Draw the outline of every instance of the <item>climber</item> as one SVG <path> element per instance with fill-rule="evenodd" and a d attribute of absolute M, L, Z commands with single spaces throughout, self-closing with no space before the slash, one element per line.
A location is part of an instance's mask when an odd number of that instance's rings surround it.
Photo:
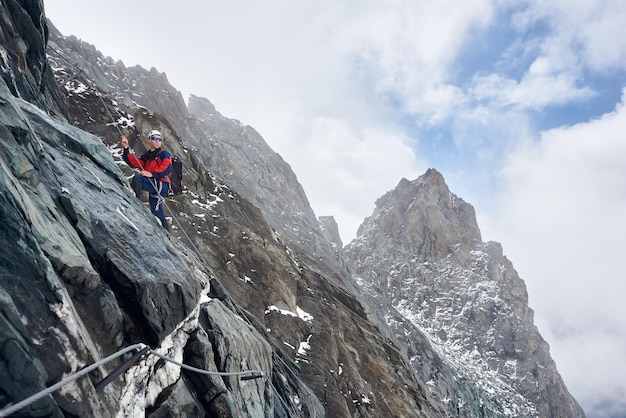
<path fill-rule="evenodd" d="M 153 130 L 148 133 L 149 145 L 149 150 L 144 153 L 140 157 L 136 157 L 131 151 L 126 136 L 121 136 L 120 143 L 123 149 L 123 160 L 132 167 L 139 169 L 139 174 L 133 176 L 131 183 L 131 187 L 139 199 L 142 191 L 148 191 L 150 208 L 153 214 L 160 220 L 163 227 L 169 232 L 169 225 L 164 213 L 163 204 L 165 198 L 170 190 L 172 166 L 171 162 L 172 158 L 170 152 L 161 148 L 163 139 L 162 135 L 158 130 Z"/>

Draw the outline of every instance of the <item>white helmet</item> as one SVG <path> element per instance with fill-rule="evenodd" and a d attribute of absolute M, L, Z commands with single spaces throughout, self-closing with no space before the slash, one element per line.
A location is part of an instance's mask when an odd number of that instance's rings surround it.
<path fill-rule="evenodd" d="M 148 134 L 148 139 L 151 139 L 156 136 L 162 140 L 163 137 L 160 131 L 156 130 L 151 130 Z"/>

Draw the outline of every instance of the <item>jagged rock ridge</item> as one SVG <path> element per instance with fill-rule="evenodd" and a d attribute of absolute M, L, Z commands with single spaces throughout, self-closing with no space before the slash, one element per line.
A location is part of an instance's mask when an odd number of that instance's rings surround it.
<path fill-rule="evenodd" d="M 549 349 L 533 323 L 533 311 L 529 308 L 526 289 L 509 260 L 504 257 L 501 246 L 493 242 L 483 243 L 472 207 L 449 191 L 441 174 L 432 168 L 415 181 L 401 180 L 397 187 L 378 199 L 374 213 L 360 226 L 357 238 L 347 246 L 346 253 L 354 268 L 354 273 L 372 299 L 383 298 L 383 303 L 370 302 L 380 319 L 391 325 L 392 337 L 406 352 L 413 367 L 421 372 L 434 396 L 449 401 L 448 413 L 457 416 L 584 416 L 582 410 L 568 392 L 549 354 Z M 450 386 L 444 375 L 425 362 L 414 346 L 424 332 L 459 383 Z M 466 387 L 465 382 L 473 382 L 477 390 Z"/>

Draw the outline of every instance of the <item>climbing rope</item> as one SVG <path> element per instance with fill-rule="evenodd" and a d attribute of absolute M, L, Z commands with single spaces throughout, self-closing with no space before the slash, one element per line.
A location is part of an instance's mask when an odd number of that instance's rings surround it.
<path fill-rule="evenodd" d="M 94 370 L 129 352 L 135 350 L 142 351 L 148 347 L 144 344 L 140 343 L 122 349 L 111 355 L 87 367 L 59 382 L 15 404 L 7 406 L 0 410 L 0 417 L 6 417 L 31 404 L 46 396 L 50 395 L 64 386 L 75 381 Z M 251 370 L 236 372 L 218 372 L 205 370 L 186 365 L 160 353 L 147 349 L 146 356 L 151 354 L 164 360 L 172 363 L 186 370 L 197 373 L 213 376 L 240 376 L 240 380 L 249 380 L 263 377 L 266 378 L 265 372 L 258 370 Z"/>

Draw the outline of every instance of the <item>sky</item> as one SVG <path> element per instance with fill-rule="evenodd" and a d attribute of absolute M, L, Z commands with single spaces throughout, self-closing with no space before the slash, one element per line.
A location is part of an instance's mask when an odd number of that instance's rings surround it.
<path fill-rule="evenodd" d="M 622 262 L 626 232 L 626 3 L 621 0 L 463 0 L 336 0 L 332 2 L 280 0 L 260 2 L 197 0 L 178 2 L 159 0 L 88 2 L 77 0 L 44 0 L 46 14 L 64 35 L 75 35 L 116 60 L 164 72 L 171 84 L 182 92 L 208 98 L 223 115 L 254 127 L 292 167 L 318 216 L 334 215 L 345 244 L 355 237 L 358 226 L 373 210 L 376 199 L 395 187 L 403 177 L 412 181 L 431 167 L 441 172 L 452 192 L 474 206 L 484 240 L 498 241 L 526 284 L 538 328 L 551 347 L 551 353 L 568 388 L 590 417 L 626 417 L 626 275 Z"/>

